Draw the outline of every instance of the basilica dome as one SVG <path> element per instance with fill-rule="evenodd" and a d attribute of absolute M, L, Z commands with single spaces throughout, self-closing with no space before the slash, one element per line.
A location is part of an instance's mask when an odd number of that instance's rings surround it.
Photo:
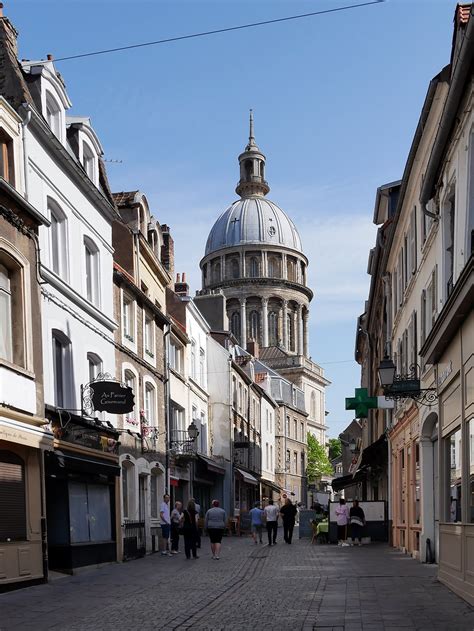
<path fill-rule="evenodd" d="M 261 196 L 252 196 L 238 199 L 218 218 L 211 230 L 206 245 L 205 256 L 210 254 L 220 249 L 242 245 L 266 245 L 286 248 L 302 253 L 301 239 L 295 226 L 287 214 L 273 202 Z"/>

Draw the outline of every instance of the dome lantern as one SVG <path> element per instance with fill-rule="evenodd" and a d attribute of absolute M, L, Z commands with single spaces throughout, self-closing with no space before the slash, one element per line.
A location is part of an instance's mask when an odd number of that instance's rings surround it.
<path fill-rule="evenodd" d="M 251 108 L 249 122 L 249 141 L 243 153 L 239 155 L 240 173 L 240 180 L 235 190 L 242 198 L 254 196 L 264 197 L 271 189 L 265 179 L 265 157 L 256 144 L 254 134 L 253 112 Z"/>

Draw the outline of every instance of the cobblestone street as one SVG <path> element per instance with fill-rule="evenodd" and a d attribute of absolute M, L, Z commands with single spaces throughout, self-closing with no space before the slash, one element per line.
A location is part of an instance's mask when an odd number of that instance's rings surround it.
<path fill-rule="evenodd" d="M 212 561 L 207 538 L 203 539 L 200 559 L 187 561 L 182 553 L 169 559 L 156 555 L 124 564 L 111 565 L 39 586 L 0 595 L 0 631 L 56 630 L 81 631 L 132 629 L 169 631 L 185 629 L 214 630 L 272 629 L 279 630 L 318 629 L 342 631 L 427 630 L 474 631 L 474 611 L 435 579 L 436 568 L 421 564 L 385 545 L 348 548 L 309 544 L 308 540 L 295 540 L 291 547 L 283 543 L 280 535 L 280 542 L 276 547 L 256 546 L 247 538 L 225 538 L 220 561 Z"/>

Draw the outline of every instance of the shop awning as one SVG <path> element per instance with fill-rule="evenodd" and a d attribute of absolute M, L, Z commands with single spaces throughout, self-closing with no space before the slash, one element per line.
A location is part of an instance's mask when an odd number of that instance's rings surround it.
<path fill-rule="evenodd" d="M 102 460 L 95 458 L 89 456 L 85 457 L 79 454 L 72 454 L 57 450 L 48 454 L 47 463 L 49 469 L 53 468 L 61 472 L 69 471 L 79 473 L 120 476 L 120 466 L 107 460 Z"/>
<path fill-rule="evenodd" d="M 253 485 L 258 485 L 258 480 L 253 476 L 249 473 L 245 471 L 238 468 L 235 469 L 236 472 L 241 478 L 245 483 Z"/>
<path fill-rule="evenodd" d="M 332 480 L 331 484 L 333 491 L 338 492 L 343 489 L 358 483 L 366 479 L 366 473 L 358 471 L 355 475 L 351 474 L 344 476 L 337 477 Z"/>
<path fill-rule="evenodd" d="M 199 454 L 198 455 L 198 459 L 202 461 L 206 466 L 208 471 L 222 475 L 225 475 L 225 468 L 220 465 L 212 459 Z"/>
<path fill-rule="evenodd" d="M 31 425 L 2 416 L 0 416 L 0 440 L 11 442 L 39 449 L 53 450 L 53 434 L 49 431 L 42 428 Z"/>
<path fill-rule="evenodd" d="M 281 489 L 275 482 L 267 480 L 268 479 L 262 478 L 261 477 L 261 482 L 263 486 L 266 486 L 272 489 L 277 492 L 279 492 L 282 490 Z"/>

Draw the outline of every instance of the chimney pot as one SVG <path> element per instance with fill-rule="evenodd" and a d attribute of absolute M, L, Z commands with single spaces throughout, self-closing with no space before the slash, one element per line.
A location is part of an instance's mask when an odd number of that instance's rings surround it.
<path fill-rule="evenodd" d="M 186 281 L 186 273 L 182 273 L 182 282 L 185 283 Z"/>
<path fill-rule="evenodd" d="M 179 283 L 181 282 L 181 274 L 179 273 L 177 273 L 176 278 L 176 282 Z"/>
<path fill-rule="evenodd" d="M 52 54 L 47 54 L 47 60 L 49 61 L 53 61 L 54 58 Z"/>
<path fill-rule="evenodd" d="M 0 3 L 0 17 L 3 17 L 3 11 L 4 5 L 1 1 Z"/>

